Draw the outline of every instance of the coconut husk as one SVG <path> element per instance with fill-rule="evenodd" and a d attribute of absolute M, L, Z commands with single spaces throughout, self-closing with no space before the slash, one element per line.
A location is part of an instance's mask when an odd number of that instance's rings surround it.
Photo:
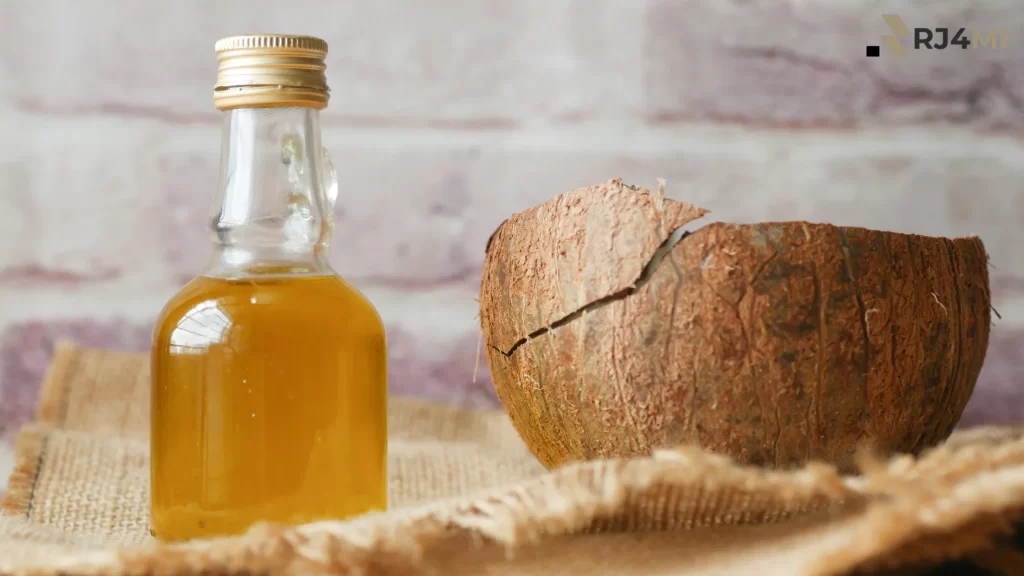
<path fill-rule="evenodd" d="M 480 315 L 493 381 L 512 422 L 539 460 L 551 469 L 573 461 L 645 455 L 656 449 L 693 444 L 748 464 L 787 469 L 817 459 L 851 472 L 858 448 L 869 445 L 880 454 L 917 453 L 949 437 L 972 392 L 985 356 L 991 319 L 986 252 L 979 238 L 948 239 L 803 222 L 698 225 L 706 210 L 616 180 L 567 193 L 510 218 L 493 234 L 487 249 L 480 298 Z"/>

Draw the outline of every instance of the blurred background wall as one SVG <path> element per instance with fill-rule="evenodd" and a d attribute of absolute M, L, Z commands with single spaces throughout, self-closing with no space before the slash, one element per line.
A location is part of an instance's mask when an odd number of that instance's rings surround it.
<path fill-rule="evenodd" d="M 473 383 L 478 336 L 475 299 L 486 238 L 505 217 L 559 193 L 614 178 L 653 188 L 664 177 L 668 195 L 710 208 L 714 218 L 740 221 L 802 219 L 937 235 L 979 234 L 990 252 L 995 319 L 986 365 L 963 424 L 1024 422 L 1024 14 L 1015 0 L 933 0 L 922 2 L 827 0 L 411 0 L 274 2 L 265 0 L 151 2 L 80 0 L 0 0 L 0 428 L 7 443 L 30 414 L 54 341 L 66 337 L 91 346 L 146 350 L 153 320 L 166 300 L 203 267 L 210 250 L 206 224 L 217 181 L 221 122 L 211 97 L 216 65 L 212 43 L 221 36 L 251 32 L 306 33 L 328 39 L 331 104 L 321 117 L 342 180 L 332 261 L 378 305 L 389 332 L 393 392 L 478 406 L 497 406 L 484 365 Z M 906 57 L 865 58 L 865 44 L 881 44 L 883 13 L 898 13 L 910 25 L 1008 29 L 1008 48 L 912 52 Z M 0 443 L 0 478 L 6 478 L 11 452 Z"/>

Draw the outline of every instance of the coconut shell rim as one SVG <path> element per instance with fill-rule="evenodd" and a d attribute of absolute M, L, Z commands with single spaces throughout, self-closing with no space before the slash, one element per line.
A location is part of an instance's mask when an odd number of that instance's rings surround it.
<path fill-rule="evenodd" d="M 692 223 L 700 223 L 701 225 L 689 231 L 687 235 L 693 235 L 705 228 L 719 226 L 745 227 L 749 228 L 760 227 L 802 225 L 813 226 L 817 227 L 828 226 L 847 231 L 861 231 L 891 235 L 932 240 L 978 240 L 984 244 L 984 240 L 976 234 L 946 236 L 917 233 L 855 225 L 848 225 L 826 222 L 807 220 L 768 220 L 753 222 L 735 222 L 720 220 L 701 223 L 698 221 L 713 211 L 690 204 L 704 211 L 704 216 L 699 217 L 679 227 L 684 229 Z M 489 253 L 494 239 L 498 233 L 505 225 L 524 212 L 519 212 L 504 220 L 490 235 L 485 246 L 485 255 Z M 665 198 L 665 201 L 687 203 L 680 200 Z M 670 234 L 678 229 L 669 230 Z"/>

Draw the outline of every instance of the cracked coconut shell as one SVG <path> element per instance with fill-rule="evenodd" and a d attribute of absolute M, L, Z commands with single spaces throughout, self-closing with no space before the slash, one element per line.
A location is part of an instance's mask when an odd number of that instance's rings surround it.
<path fill-rule="evenodd" d="M 945 239 L 801 222 L 691 225 L 706 211 L 615 180 L 562 195 L 504 221 L 488 242 L 480 300 L 482 330 L 495 389 L 517 430 L 538 459 L 549 468 L 572 461 L 647 454 L 658 448 L 692 443 L 746 463 L 788 468 L 814 459 L 851 470 L 854 452 L 864 443 L 881 453 L 918 452 L 945 439 L 956 425 L 982 367 L 988 340 L 990 309 L 986 251 L 978 238 Z"/>

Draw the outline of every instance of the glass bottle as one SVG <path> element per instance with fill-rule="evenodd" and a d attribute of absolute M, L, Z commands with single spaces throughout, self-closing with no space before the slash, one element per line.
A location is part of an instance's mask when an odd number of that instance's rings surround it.
<path fill-rule="evenodd" d="M 215 44 L 219 63 L 214 105 L 224 112 L 219 195 L 211 225 L 214 250 L 210 265 L 168 302 L 157 321 L 152 345 L 151 526 L 155 537 L 167 541 L 240 533 L 259 521 L 288 524 L 343 518 L 386 507 L 386 352 L 383 325 L 372 304 L 331 269 L 326 256 L 332 229 L 332 208 L 337 186 L 331 161 L 321 147 L 319 112 L 328 102 L 325 68 L 326 42 L 308 36 L 252 35 L 226 38 Z"/>

